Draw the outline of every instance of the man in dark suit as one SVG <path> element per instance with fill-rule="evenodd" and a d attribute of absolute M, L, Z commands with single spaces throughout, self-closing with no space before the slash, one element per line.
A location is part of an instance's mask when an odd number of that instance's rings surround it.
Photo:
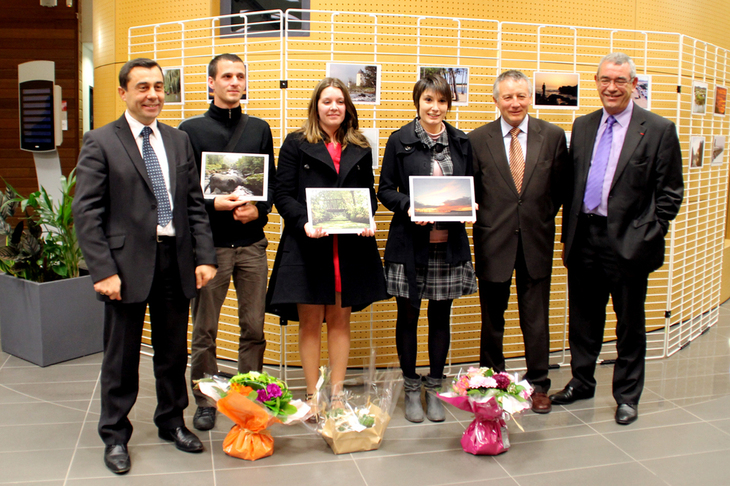
<path fill-rule="evenodd" d="M 638 403 L 643 389 L 646 351 L 645 303 L 649 273 L 662 266 L 669 221 L 677 216 L 683 196 L 682 159 L 675 123 L 639 107 L 631 101 L 632 92 L 637 83 L 635 64 L 623 53 L 611 53 L 601 60 L 594 80 L 604 108 L 577 119 L 573 126 L 570 149 L 573 175 L 572 194 L 565 202 L 563 225 L 564 261 L 568 269 L 569 303 L 569 342 L 571 354 L 572 379 L 563 390 L 551 396 L 553 403 L 562 405 L 594 396 L 596 383 L 594 373 L 603 340 L 607 302 L 610 294 L 617 317 L 617 356 L 613 377 L 613 395 L 618 405 L 615 415 L 616 422 L 625 426 L 638 418 Z"/>
<path fill-rule="evenodd" d="M 527 372 L 524 377 L 534 386 L 533 412 L 550 413 L 551 403 L 547 395 L 550 385 L 548 376 L 549 334 L 549 299 L 555 232 L 555 216 L 561 205 L 568 156 L 564 130 L 552 124 L 527 115 L 532 96 L 531 82 L 521 71 L 509 70 L 498 76 L 493 89 L 493 98 L 501 114 L 500 118 L 471 132 L 469 137 L 473 146 L 476 200 L 478 204 L 477 220 L 473 228 L 476 269 L 479 285 L 482 317 L 480 365 L 505 371 L 505 360 L 503 352 L 504 313 L 507 308 L 513 271 L 516 279 L 520 326 L 524 337 Z"/>
<path fill-rule="evenodd" d="M 105 445 L 104 460 L 107 467 L 117 474 L 127 473 L 131 465 L 127 447 L 133 429 L 127 415 L 136 401 L 139 385 L 139 356 L 145 309 L 149 305 L 158 404 L 154 415 L 159 437 L 174 442 L 179 450 L 198 453 L 203 447 L 199 439 L 184 426 L 183 413 L 188 404 L 185 375 L 187 362 L 187 327 L 189 299 L 216 274 L 215 252 L 192 149 L 185 133 L 156 122 L 164 102 L 163 77 L 160 65 L 149 59 L 134 59 L 123 66 L 119 74 L 119 95 L 128 107 L 125 114 L 116 121 L 86 134 L 77 167 L 77 183 L 73 208 L 78 239 L 99 297 L 105 302 L 104 349 L 101 376 L 101 412 L 98 430 Z"/>

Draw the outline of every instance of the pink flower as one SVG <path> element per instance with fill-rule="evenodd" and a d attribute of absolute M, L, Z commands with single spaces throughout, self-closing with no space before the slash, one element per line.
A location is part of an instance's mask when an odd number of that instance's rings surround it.
<path fill-rule="evenodd" d="M 493 377 L 475 376 L 470 380 L 469 385 L 472 388 L 497 388 L 497 383 Z"/>
<path fill-rule="evenodd" d="M 278 384 L 272 383 L 267 385 L 266 391 L 269 398 L 268 399 L 270 400 L 282 396 L 282 391 Z"/>
<path fill-rule="evenodd" d="M 266 390 L 260 389 L 258 390 L 257 391 L 258 397 L 258 401 L 263 402 L 265 402 L 269 400 L 269 398 Z"/>
<path fill-rule="evenodd" d="M 512 382 L 511 378 L 505 373 L 499 373 L 493 376 L 493 377 L 496 382 L 496 388 L 500 389 L 505 390 L 509 387 Z"/>

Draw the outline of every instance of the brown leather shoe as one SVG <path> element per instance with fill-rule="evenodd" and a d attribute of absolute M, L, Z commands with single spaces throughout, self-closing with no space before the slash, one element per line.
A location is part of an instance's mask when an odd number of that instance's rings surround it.
<path fill-rule="evenodd" d="M 537 413 L 544 414 L 551 412 L 552 406 L 551 400 L 546 393 L 540 392 L 536 392 L 532 394 L 532 408 L 533 412 Z"/>

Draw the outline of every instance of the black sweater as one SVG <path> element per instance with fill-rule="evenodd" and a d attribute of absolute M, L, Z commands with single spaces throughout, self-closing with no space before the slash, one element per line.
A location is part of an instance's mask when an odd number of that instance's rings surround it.
<path fill-rule="evenodd" d="M 263 229 L 267 222 L 273 203 L 275 169 L 272 134 L 267 121 L 250 116 L 243 132 L 233 152 L 242 153 L 269 154 L 269 169 L 267 201 L 256 201 L 259 214 L 259 218 L 246 224 L 234 220 L 232 211 L 215 211 L 213 199 L 206 199 L 206 209 L 209 215 L 215 247 L 238 247 L 251 245 L 264 237 Z M 194 151 L 197 166 L 200 173 L 202 152 L 222 152 L 231 138 L 242 114 L 241 106 L 231 109 L 222 109 L 211 103 L 209 110 L 204 114 L 184 120 L 178 127 L 188 134 Z"/>

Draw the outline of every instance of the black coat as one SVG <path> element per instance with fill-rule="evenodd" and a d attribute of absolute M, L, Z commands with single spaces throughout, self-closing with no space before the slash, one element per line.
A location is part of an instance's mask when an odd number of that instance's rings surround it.
<path fill-rule="evenodd" d="M 322 305 L 335 303 L 335 288 L 332 237 L 308 238 L 303 227 L 307 223 L 306 188 L 366 188 L 370 190 L 373 213 L 377 207 L 374 189 L 371 150 L 350 144 L 342 151 L 339 175 L 324 143 L 311 144 L 299 132 L 288 135 L 280 150 L 276 178 L 274 202 L 285 223 L 267 293 L 267 311 L 290 320 L 298 320 L 297 303 Z M 342 287 L 341 299 L 342 307 L 352 307 L 353 311 L 362 310 L 373 302 L 387 298 L 383 269 L 375 238 L 341 233 L 338 244 Z"/>
<path fill-rule="evenodd" d="M 378 197 L 385 207 L 393 212 L 384 258 L 389 262 L 404 264 L 409 280 L 409 287 L 415 292 L 415 266 L 427 266 L 431 225 L 420 226 L 411 221 L 408 212 L 410 206 L 409 183 L 409 176 L 428 176 L 431 172 L 431 152 L 419 139 L 415 132 L 415 120 L 391 134 L 387 143 L 381 170 L 378 193 Z M 450 155 L 453 165 L 453 176 L 473 176 L 471 144 L 467 136 L 461 131 L 445 123 L 449 144 Z M 446 223 L 449 232 L 448 236 L 446 260 L 450 265 L 471 260 L 471 253 L 464 223 Z"/>

